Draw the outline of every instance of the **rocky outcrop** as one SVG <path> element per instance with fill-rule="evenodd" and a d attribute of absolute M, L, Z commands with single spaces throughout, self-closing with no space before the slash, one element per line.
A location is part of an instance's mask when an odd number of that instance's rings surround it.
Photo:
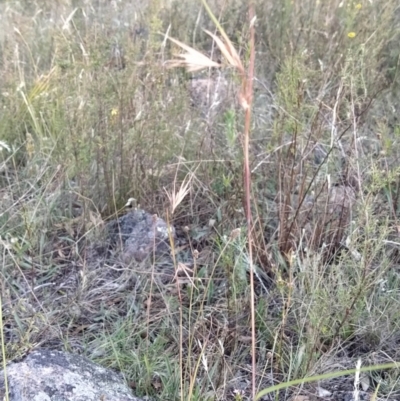
<path fill-rule="evenodd" d="M 46 349 L 38 349 L 29 354 L 22 362 L 12 363 L 8 366 L 6 371 L 10 401 L 97 401 L 101 400 L 114 401 L 143 401 L 132 395 L 131 391 L 124 381 L 121 375 L 111 370 L 100 366 L 81 356 L 58 351 L 53 351 Z M 0 373 L 0 400 L 5 396 L 4 372 Z"/>

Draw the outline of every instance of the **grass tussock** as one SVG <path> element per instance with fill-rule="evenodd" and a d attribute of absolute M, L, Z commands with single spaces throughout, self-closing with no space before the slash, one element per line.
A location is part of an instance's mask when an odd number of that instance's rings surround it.
<path fill-rule="evenodd" d="M 8 362 L 23 356 L 31 348 L 43 346 L 83 353 L 99 363 L 120 370 L 137 395 L 170 400 L 243 400 L 252 398 L 252 370 L 257 390 L 316 374 L 355 367 L 358 357 L 366 365 L 399 361 L 399 211 L 400 193 L 399 98 L 400 10 L 396 1 L 255 1 L 255 46 L 251 45 L 248 5 L 233 0 L 208 2 L 216 21 L 211 20 L 203 4 L 195 1 L 87 2 L 77 8 L 75 2 L 65 0 L 55 3 L 38 1 L 23 5 L 15 1 L 0 5 L 0 108 L 0 230 L 2 331 L 3 359 Z M 154 263 L 125 266 L 103 262 L 104 224 L 122 213 L 128 198 L 134 198 L 141 207 L 166 219 L 176 227 L 177 239 L 169 238 L 178 256 L 165 269 L 173 272 L 176 281 L 165 284 Z M 399 398 L 398 370 L 368 372 L 366 391 L 386 400 Z M 319 382 L 326 391 L 353 391 L 353 377 Z M 275 391 L 274 400 L 315 392 L 311 384 Z M 182 61 L 193 63 L 194 56 L 210 69 L 199 71 L 180 68 Z M 253 90 L 246 92 L 252 47 L 255 51 Z M 246 115 L 246 100 L 251 99 L 252 115 Z M 243 165 L 249 166 L 243 182 Z"/>

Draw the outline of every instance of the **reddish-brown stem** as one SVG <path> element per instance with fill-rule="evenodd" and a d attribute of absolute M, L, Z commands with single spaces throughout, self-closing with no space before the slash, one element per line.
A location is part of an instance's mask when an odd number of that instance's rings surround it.
<path fill-rule="evenodd" d="M 251 200 L 251 176 L 249 158 L 249 146 L 251 122 L 251 110 L 253 95 L 253 87 L 255 56 L 255 43 L 254 20 L 255 14 L 253 1 L 249 0 L 250 39 L 250 59 L 247 73 L 247 77 L 244 77 L 243 93 L 245 101 L 244 105 L 245 109 L 245 116 L 244 139 L 243 149 L 244 155 L 244 169 L 243 174 L 245 201 L 245 213 L 246 217 L 249 255 L 249 262 L 251 293 L 251 317 L 252 339 L 252 395 L 254 400 L 256 392 L 256 344 L 255 319 L 254 272 L 252 252 L 252 223 Z"/>

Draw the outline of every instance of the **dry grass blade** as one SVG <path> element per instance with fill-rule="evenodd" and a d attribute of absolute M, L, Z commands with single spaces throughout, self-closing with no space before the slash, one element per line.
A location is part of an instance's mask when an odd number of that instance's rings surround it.
<path fill-rule="evenodd" d="M 199 289 L 195 286 L 194 281 L 192 277 L 193 273 L 193 269 L 191 269 L 183 263 L 179 262 L 177 266 L 174 279 L 175 279 L 177 283 L 183 283 L 188 281 L 197 291 Z M 180 280 L 178 276 L 179 271 L 180 272 L 184 272 L 187 278 L 187 281 Z"/>
<path fill-rule="evenodd" d="M 191 72 L 198 71 L 202 69 L 212 67 L 219 68 L 221 65 L 200 52 L 182 42 L 170 37 L 165 36 L 171 41 L 186 51 L 186 53 L 177 55 L 181 59 L 170 60 L 166 62 L 168 68 L 185 67 Z M 220 30 L 223 40 L 208 30 L 204 30 L 207 34 L 213 38 L 223 55 L 231 66 L 237 69 L 243 75 L 245 71 L 238 53 L 232 43 L 224 32 Z"/>
<path fill-rule="evenodd" d="M 225 43 L 216 35 L 207 30 L 204 30 L 208 35 L 212 37 L 220 49 L 222 53 L 227 60 L 230 65 L 238 69 L 242 73 L 244 73 L 244 68 L 239 56 L 235 48 L 229 39 L 229 38 L 224 36 Z"/>
<path fill-rule="evenodd" d="M 179 189 L 176 192 L 176 184 L 174 181 L 174 189 L 172 192 L 168 192 L 164 187 L 164 189 L 170 202 L 171 208 L 172 213 L 173 213 L 188 193 L 189 193 L 192 176 L 186 176 L 181 185 Z"/>
<path fill-rule="evenodd" d="M 180 59 L 170 60 L 166 62 L 168 68 L 182 67 L 186 67 L 190 72 L 198 71 L 202 69 L 207 68 L 213 67 L 218 68 L 221 66 L 219 63 L 215 62 L 200 52 L 185 44 L 175 39 L 168 37 L 168 39 L 179 46 L 186 51 L 186 53 L 177 55 Z"/>

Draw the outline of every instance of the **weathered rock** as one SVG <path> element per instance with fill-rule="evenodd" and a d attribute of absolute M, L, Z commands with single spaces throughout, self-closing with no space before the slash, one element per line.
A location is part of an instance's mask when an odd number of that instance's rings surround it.
<path fill-rule="evenodd" d="M 97 401 L 101 400 L 114 401 L 143 401 L 132 395 L 131 391 L 125 383 L 121 375 L 111 370 L 95 364 L 84 357 L 59 351 L 53 351 L 46 349 L 39 349 L 32 352 L 21 362 L 11 364 L 6 368 L 10 401 Z M 0 373 L 0 396 L 2 400 L 5 394 L 4 377 L 4 372 Z"/>
<path fill-rule="evenodd" d="M 175 231 L 174 227 L 168 225 L 164 220 L 141 209 L 137 209 L 119 218 L 108 223 L 107 228 L 108 234 L 112 243 L 122 245 L 122 253 L 121 258 L 126 264 L 134 260 L 140 262 L 154 254 L 158 255 L 169 251 L 169 241 L 170 231 L 173 238 L 175 235 Z"/>

